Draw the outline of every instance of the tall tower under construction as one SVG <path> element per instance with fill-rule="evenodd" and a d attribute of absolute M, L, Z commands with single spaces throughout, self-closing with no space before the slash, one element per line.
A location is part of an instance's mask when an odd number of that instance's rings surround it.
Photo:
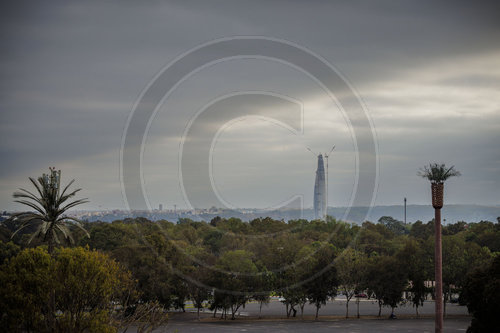
<path fill-rule="evenodd" d="M 315 182 L 314 191 L 314 213 L 315 219 L 325 219 L 327 213 L 326 209 L 327 209 L 326 195 L 325 172 L 323 158 L 322 154 L 318 154 L 318 162 L 317 166 Z"/>

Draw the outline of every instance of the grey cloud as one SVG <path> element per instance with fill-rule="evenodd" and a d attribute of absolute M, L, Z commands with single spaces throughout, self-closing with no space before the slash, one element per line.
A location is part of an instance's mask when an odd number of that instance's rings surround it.
<path fill-rule="evenodd" d="M 180 54 L 206 41 L 231 35 L 261 35 L 286 39 L 309 48 L 335 65 L 357 87 L 370 108 L 378 131 L 381 156 L 381 190 L 378 197 L 379 203 L 393 203 L 400 186 L 419 184 L 412 178 L 414 168 L 427 161 L 441 158 L 463 168 L 464 177 L 456 183 L 473 195 L 459 194 L 456 201 L 485 200 L 491 203 L 499 202 L 499 173 L 498 100 L 490 95 L 478 101 L 470 100 L 456 106 L 457 110 L 470 116 L 441 119 L 446 126 L 434 119 L 416 118 L 406 110 L 429 106 L 430 102 L 413 97 L 380 95 L 377 88 L 386 83 L 396 82 L 404 86 L 418 83 L 410 74 L 421 71 L 430 75 L 432 84 L 445 88 L 488 89 L 498 89 L 498 79 L 494 74 L 470 73 L 461 59 L 500 51 L 500 3 L 493 1 L 477 3 L 466 1 L 380 1 L 376 2 L 274 1 L 235 2 L 231 1 L 155 1 L 146 3 L 135 1 L 69 3 L 61 1 L 43 2 L 17 1 L 3 4 L 0 13 L 0 37 L 2 41 L 0 56 L 0 152 L 3 157 L 0 173 L 2 207 L 10 207 L 13 184 L 51 165 L 71 165 L 88 188 L 89 195 L 104 201 L 111 196 L 113 205 L 121 205 L 118 177 L 118 160 L 122 133 L 130 111 L 139 94 L 159 69 Z M 258 82 L 257 73 L 250 68 L 241 70 L 240 77 L 228 78 L 222 72 L 198 80 L 196 102 L 202 101 L 211 90 L 200 92 L 204 86 L 244 85 L 245 81 Z M 165 147 L 175 150 L 177 137 L 182 134 L 186 118 L 170 118 L 161 130 L 151 133 L 151 143 L 168 141 Z M 281 75 L 268 80 L 266 88 L 287 83 L 293 76 Z M 456 63 L 452 74 L 440 70 L 440 63 Z M 431 100 L 434 105 L 449 105 L 448 96 Z M 185 94 L 186 103 L 174 104 L 188 108 L 198 106 Z M 252 143 L 249 136 L 238 138 L 237 146 Z M 256 188 L 239 202 L 248 201 L 251 207 Z M 288 161 L 300 159 L 299 155 L 285 154 L 281 157 Z M 307 185 L 305 162 L 301 184 Z M 273 182 L 272 177 L 261 176 L 262 183 Z M 306 96 L 302 83 L 294 86 Z M 321 149 L 322 141 L 316 138 L 312 142 Z M 471 119 L 478 110 L 488 110 Z M 396 181 L 390 181 L 390 175 L 399 175 Z M 168 166 L 176 169 L 175 158 L 171 162 Z M 478 184 L 487 183 L 483 192 Z M 328 134 L 318 129 L 317 136 Z M 335 182 L 349 182 L 342 177 Z M 236 194 L 237 184 L 230 184 Z"/>

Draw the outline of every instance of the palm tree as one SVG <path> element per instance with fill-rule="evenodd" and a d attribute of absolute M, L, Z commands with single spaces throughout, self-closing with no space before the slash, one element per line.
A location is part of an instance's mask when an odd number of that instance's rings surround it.
<path fill-rule="evenodd" d="M 74 240 L 67 225 L 74 225 L 82 230 L 89 239 L 90 237 L 89 233 L 81 226 L 81 221 L 73 217 L 68 216 L 64 214 L 69 209 L 78 205 L 88 202 L 87 198 L 77 200 L 67 203 L 68 199 L 73 197 L 82 189 L 77 189 L 71 192 L 67 193 L 69 187 L 73 184 L 74 180 L 70 181 L 60 193 L 60 183 L 61 171 L 54 168 L 50 168 L 50 174 L 44 174 L 36 180 L 30 177 L 29 179 L 36 189 L 38 196 L 25 189 L 19 189 L 19 192 L 14 192 L 13 197 L 18 199 L 14 201 L 30 207 L 35 211 L 14 214 L 10 219 L 21 222 L 21 224 L 11 237 L 12 238 L 23 229 L 29 226 L 39 225 L 28 241 L 29 244 L 34 238 L 42 238 L 42 241 L 48 243 L 48 250 L 50 254 L 53 251 L 54 243 L 60 244 L 59 235 L 57 234 L 62 234 L 67 242 L 73 244 Z"/>
<path fill-rule="evenodd" d="M 444 183 L 449 177 L 460 176 L 460 172 L 452 166 L 448 168 L 444 164 L 432 163 L 427 166 L 425 166 L 419 170 L 418 175 L 429 180 L 431 182 L 432 204 L 435 211 L 435 294 L 435 333 L 441 333 L 443 328 L 443 318 L 442 265 L 442 252 L 441 229 L 441 208 L 443 207 Z"/>

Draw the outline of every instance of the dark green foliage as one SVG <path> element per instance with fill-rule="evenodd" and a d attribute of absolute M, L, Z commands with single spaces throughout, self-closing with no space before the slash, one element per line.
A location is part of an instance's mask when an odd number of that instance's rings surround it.
<path fill-rule="evenodd" d="M 472 271 L 468 276 L 465 282 L 461 297 L 461 301 L 467 305 L 469 311 L 473 317 L 471 324 L 467 331 L 468 333 L 491 332 L 496 332 L 500 326 L 500 316 L 498 315 L 500 310 L 500 279 L 500 256 L 497 256 L 490 264 Z"/>
<path fill-rule="evenodd" d="M 394 309 L 398 305 L 402 298 L 402 294 L 407 285 L 408 281 L 405 275 L 405 270 L 402 263 L 398 261 L 396 257 L 383 257 L 379 263 L 381 267 L 385 267 L 380 282 L 382 286 L 382 296 L 383 304 L 392 308 L 392 312 Z"/>
<path fill-rule="evenodd" d="M 407 272 L 402 262 L 397 257 L 389 256 L 377 256 L 372 258 L 367 262 L 362 287 L 373 294 L 379 305 L 379 317 L 382 306 L 390 306 L 393 313 L 395 306 L 396 308 L 402 298 L 402 294 L 408 284 Z"/>
<path fill-rule="evenodd" d="M 406 272 L 409 285 L 408 289 L 409 293 L 409 298 L 416 310 L 417 318 L 419 315 L 418 308 L 423 305 L 426 295 L 431 291 L 425 285 L 425 281 L 432 280 L 432 262 L 430 256 L 425 253 L 423 242 L 412 239 L 409 239 L 405 246 L 398 254 L 398 261 L 405 264 L 404 271 Z"/>
<path fill-rule="evenodd" d="M 428 224 L 423 224 L 422 221 L 417 221 L 413 224 L 411 226 L 410 232 L 409 236 L 423 240 L 427 240 L 430 236 L 434 235 L 434 220 L 433 220 L 426 223 Z"/>
<path fill-rule="evenodd" d="M 216 219 L 209 223 L 183 219 L 176 224 L 164 221 L 153 222 L 143 218 L 132 218 L 111 223 L 83 223 L 91 238 L 81 238 L 80 244 L 105 252 L 129 270 L 137 284 L 141 301 L 157 303 L 166 308 L 184 309 L 185 300 L 192 300 L 198 310 L 210 304 L 232 317 L 251 299 L 265 305 L 271 294 L 284 296 L 288 316 L 299 314 L 307 302 L 314 304 L 319 312 L 325 301 L 339 290 L 355 300 L 354 293 L 363 292 L 374 295 L 381 305 L 397 306 L 402 288 L 409 293 L 410 299 L 417 308 L 431 291 L 423 286 L 423 281 L 433 280 L 433 222 L 425 224 L 418 222 L 402 227 L 410 233 L 403 232 L 400 222 L 387 216 L 379 223 L 366 222 L 361 226 L 347 223 L 328 217 L 326 221 L 293 220 L 288 223 L 268 218 L 258 219 L 245 223 L 238 219 Z M 493 236 L 499 232 L 498 225 L 489 222 L 474 224 L 446 225 L 443 243 L 443 271 L 445 275 L 445 292 L 458 292 L 463 284 L 466 273 L 492 256 L 490 250 L 495 249 Z M 1 243 L 0 258 L 8 258 L 16 255 L 24 244 L 16 238 L 18 245 Z M 80 236 L 75 228 L 74 235 Z"/>
<path fill-rule="evenodd" d="M 317 242 L 312 244 L 314 260 L 310 274 L 311 281 L 306 283 L 306 293 L 310 303 L 315 305 L 316 309 L 316 314 L 315 318 L 318 319 L 318 312 L 322 305 L 325 305 L 328 298 L 333 297 L 337 294 L 338 280 L 336 269 L 334 265 L 334 260 L 336 256 L 336 249 L 330 244 Z"/>
<path fill-rule="evenodd" d="M 82 248 L 60 248 L 51 256 L 45 248 L 38 247 L 24 250 L 0 266 L 0 326 L 6 331 L 49 332 L 109 332 L 114 331 L 111 308 L 113 303 L 125 306 L 133 293 L 133 282 L 130 278 L 130 273 L 123 270 L 118 264 L 103 253 Z"/>
<path fill-rule="evenodd" d="M 446 236 L 449 235 L 453 235 L 457 234 L 466 230 L 468 226 L 466 222 L 461 221 L 454 224 L 452 224 L 446 225 L 442 227 L 442 234 Z"/>
<path fill-rule="evenodd" d="M 408 230 L 402 221 L 399 221 L 389 216 L 382 216 L 378 221 L 379 223 L 383 225 L 389 230 L 393 232 L 394 234 L 399 235 L 403 235 L 409 233 Z"/>
<path fill-rule="evenodd" d="M 0 242 L 0 265 L 4 263 L 4 261 L 13 257 L 17 255 L 21 250 L 19 246 L 15 244 L 11 241 L 5 243 L 4 242 Z"/>
<path fill-rule="evenodd" d="M 500 252 L 500 223 L 494 223 L 487 221 L 482 221 L 478 223 L 472 223 L 468 225 L 468 229 L 465 236 L 466 240 L 474 242 L 483 247 L 484 246 L 489 248 L 493 252 Z"/>

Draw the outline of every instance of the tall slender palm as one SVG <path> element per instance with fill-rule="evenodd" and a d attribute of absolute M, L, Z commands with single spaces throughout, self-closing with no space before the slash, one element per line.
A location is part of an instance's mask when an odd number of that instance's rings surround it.
<path fill-rule="evenodd" d="M 432 163 L 428 166 L 425 166 L 419 170 L 418 175 L 429 180 L 431 182 L 432 204 L 435 211 L 435 282 L 436 286 L 435 291 L 435 333 L 441 333 L 443 328 L 443 318 L 442 265 L 442 252 L 441 229 L 441 208 L 443 207 L 444 183 L 449 177 L 460 176 L 460 172 L 452 166 L 448 168 L 444 164 Z"/>
<path fill-rule="evenodd" d="M 82 189 L 78 189 L 68 192 L 69 187 L 74 183 L 74 180 L 70 181 L 61 192 L 60 189 L 60 183 L 61 171 L 50 167 L 50 174 L 44 174 L 36 180 L 30 177 L 29 179 L 36 189 L 37 195 L 25 189 L 19 189 L 19 192 L 14 192 L 13 197 L 18 200 L 13 200 L 31 208 L 35 211 L 14 214 L 11 219 L 17 221 L 21 222 L 20 227 L 13 233 L 12 237 L 25 228 L 32 225 L 38 225 L 37 229 L 32 235 L 28 241 L 29 244 L 34 238 L 42 238 L 42 241 L 48 243 L 49 248 L 49 252 L 52 252 L 55 243 L 60 244 L 59 234 L 63 235 L 66 241 L 74 244 L 74 240 L 68 227 L 68 223 L 74 225 L 82 230 L 87 237 L 91 237 L 88 233 L 81 225 L 81 221 L 73 217 L 68 216 L 64 214 L 69 209 L 78 205 L 88 202 L 87 198 L 66 202 Z"/>

